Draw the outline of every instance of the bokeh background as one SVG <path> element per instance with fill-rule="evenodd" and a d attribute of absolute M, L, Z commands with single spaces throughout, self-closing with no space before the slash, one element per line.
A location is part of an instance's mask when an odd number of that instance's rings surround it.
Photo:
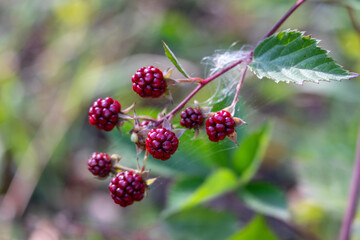
<path fill-rule="evenodd" d="M 239 146 L 227 140 L 218 144 L 209 142 L 203 133 L 195 142 L 191 140 L 193 133 L 189 132 L 182 136 L 179 151 L 169 161 L 163 162 L 150 158 L 148 164 L 152 176 L 160 176 L 152 186 L 146 199 L 125 209 L 113 204 L 107 189 L 109 179 L 102 181 L 94 179 L 85 164 L 93 151 L 122 154 L 124 166 L 136 167 L 136 151 L 129 139 L 130 124 L 125 124 L 123 131 L 101 132 L 88 123 L 87 114 L 89 106 L 96 98 L 110 96 L 119 100 L 124 108 L 136 102 L 137 113 L 154 116 L 166 106 L 173 107 L 168 99 L 142 100 L 132 91 L 130 78 L 141 66 L 154 65 L 164 70 L 172 66 L 164 55 L 161 39 L 168 44 L 191 76 L 205 77 L 207 66 L 200 63 L 204 56 L 210 56 L 217 50 L 227 50 L 233 42 L 238 42 L 234 49 L 238 49 L 245 44 L 255 45 L 290 7 L 293 1 L 227 0 L 223 1 L 209 0 L 158 1 L 90 0 L 34 1 L 13 0 L 0 2 L 0 239 L 128 239 L 132 240 L 203 239 L 336 239 L 345 205 L 355 152 L 360 115 L 360 91 L 359 78 L 341 82 L 297 85 L 277 84 L 270 80 L 259 80 L 249 73 L 242 90 L 238 113 L 249 125 L 238 128 Z M 347 8 L 335 2 L 308 1 L 282 27 L 302 30 L 323 41 L 319 45 L 331 51 L 330 55 L 349 70 L 360 73 L 360 55 L 359 2 L 355 0 L 341 1 L 353 9 Z M 175 103 L 180 101 L 195 86 L 190 84 L 170 88 Z M 196 98 L 201 102 L 212 96 L 214 84 L 199 92 Z M 360 239 L 360 220 L 357 214 L 353 230 L 353 239 Z M 213 106 L 217 111 L 227 105 L 232 99 L 226 99 Z"/>

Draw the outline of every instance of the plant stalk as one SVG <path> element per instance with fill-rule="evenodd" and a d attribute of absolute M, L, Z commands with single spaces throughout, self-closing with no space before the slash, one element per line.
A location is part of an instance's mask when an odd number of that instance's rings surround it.
<path fill-rule="evenodd" d="M 285 21 L 292 15 L 294 11 L 304 3 L 307 1 L 305 0 L 297 0 L 297 1 L 293 7 L 289 9 L 289 10 L 276 24 L 265 36 L 264 38 L 270 37 L 270 36 L 274 34 Z"/>
<path fill-rule="evenodd" d="M 350 189 L 348 197 L 348 202 L 346 211 L 345 211 L 339 236 L 339 240 L 348 240 L 350 237 L 351 228 L 352 224 L 357 208 L 358 201 L 359 197 L 360 177 L 360 123 L 359 125 L 359 130 L 357 144 L 355 161 L 352 175 L 350 185 Z"/>

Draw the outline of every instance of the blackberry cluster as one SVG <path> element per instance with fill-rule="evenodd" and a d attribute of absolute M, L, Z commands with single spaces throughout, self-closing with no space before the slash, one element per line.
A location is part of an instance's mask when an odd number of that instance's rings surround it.
<path fill-rule="evenodd" d="M 154 158 L 163 160 L 164 161 L 169 159 L 172 154 L 174 154 L 178 147 L 179 141 L 175 134 L 175 133 L 172 132 L 163 128 L 157 128 L 155 129 L 151 129 L 147 136 L 146 143 L 145 142 L 147 151 L 154 157 Z"/>
<path fill-rule="evenodd" d="M 144 197 L 145 192 L 146 188 L 146 184 L 142 177 L 136 173 L 132 171 L 124 171 L 126 172 L 121 172 L 116 175 L 111 181 L 109 185 L 110 194 L 115 203 L 121 205 L 119 206 L 125 207 L 130 205 L 134 203 L 134 201 L 141 201 Z"/>
<path fill-rule="evenodd" d="M 182 111 L 180 117 L 180 124 L 184 127 L 190 129 L 194 128 L 198 128 L 203 122 L 204 119 L 202 113 L 198 108 L 193 108 L 189 107 Z"/>
<path fill-rule="evenodd" d="M 230 135 L 230 134 L 234 133 L 235 122 L 233 119 L 232 115 L 228 112 L 224 110 L 220 110 L 222 111 L 217 112 L 212 116 L 207 119 L 206 124 L 206 131 L 210 141 L 217 142 L 224 139 L 225 137 Z"/>
<path fill-rule="evenodd" d="M 112 162 L 111 158 L 108 154 L 104 153 L 100 153 L 94 152 L 91 157 L 91 158 L 88 159 L 88 170 L 95 176 L 101 177 L 105 177 L 108 176 L 111 170 L 112 166 Z"/>
<path fill-rule="evenodd" d="M 100 98 L 91 105 L 93 106 L 90 107 L 88 115 L 89 115 L 89 123 L 95 126 L 99 129 L 107 131 L 111 131 L 116 125 L 117 124 L 119 119 L 118 114 L 121 110 L 121 106 L 119 102 L 109 97 L 108 97 L 104 99 Z"/>
<path fill-rule="evenodd" d="M 147 66 L 149 67 L 145 67 L 138 69 L 136 73 L 132 76 L 133 90 L 142 97 L 150 97 L 155 98 L 159 97 L 166 91 L 167 85 L 167 84 L 163 76 L 163 74 L 159 69 L 152 66 Z"/>

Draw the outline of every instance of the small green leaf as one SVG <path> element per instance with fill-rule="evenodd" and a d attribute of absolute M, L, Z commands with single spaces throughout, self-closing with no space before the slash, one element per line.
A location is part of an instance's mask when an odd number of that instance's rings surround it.
<path fill-rule="evenodd" d="M 206 239 L 213 240 L 221 240 L 225 239 L 231 235 L 236 229 L 236 221 L 235 217 L 225 212 L 220 212 L 212 210 L 207 208 L 201 207 L 187 209 L 173 215 L 166 219 L 167 230 L 168 228 L 171 235 L 171 239 L 178 240 L 202 240 Z"/>
<path fill-rule="evenodd" d="M 231 237 L 226 240 L 279 240 L 276 236 L 267 225 L 263 217 L 261 216 L 257 216 L 253 218 L 253 219 L 246 227 Z"/>
<path fill-rule="evenodd" d="M 268 183 L 262 182 L 257 182 L 255 183 L 251 183 L 247 185 L 243 188 L 238 191 L 238 193 L 245 203 L 248 206 L 255 211 L 262 214 L 286 220 L 289 218 L 289 215 L 287 203 L 285 195 L 283 191 L 274 185 Z"/>
<path fill-rule="evenodd" d="M 304 33 L 294 30 L 287 30 L 271 36 L 262 41 L 255 49 L 253 57 L 253 61 L 249 66 L 252 72 L 260 78 L 266 77 L 274 80 L 277 82 L 283 81 L 287 83 L 294 83 L 301 84 L 305 81 L 308 81 L 317 83 L 320 81 L 337 81 L 358 77 L 359 75 L 345 70 L 332 59 L 328 56 L 328 52 L 318 47 L 319 40 L 314 39 L 309 36 L 304 36 Z"/>
<path fill-rule="evenodd" d="M 174 65 L 186 78 L 190 78 L 188 74 L 185 71 L 179 62 L 174 54 L 163 40 L 162 42 L 165 52 L 165 54 Z"/>
<path fill-rule="evenodd" d="M 258 169 L 260 165 L 268 145 L 270 132 L 270 125 L 268 124 L 263 127 L 259 132 L 255 132 L 254 134 L 250 135 L 240 143 L 240 146 L 234 156 L 233 161 L 233 167 L 236 172 L 240 174 L 240 184 L 245 184 L 251 179 Z"/>

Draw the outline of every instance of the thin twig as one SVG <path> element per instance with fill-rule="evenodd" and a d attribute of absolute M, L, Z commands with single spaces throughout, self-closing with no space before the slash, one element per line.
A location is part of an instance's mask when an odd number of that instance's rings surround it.
<path fill-rule="evenodd" d="M 341 229 L 340 228 L 339 240 L 348 240 L 350 236 L 351 228 L 354 217 L 357 207 L 359 195 L 360 179 L 360 123 L 359 125 L 359 131 L 357 143 L 355 162 L 350 184 L 350 190 L 349 192 L 347 208 L 343 218 Z"/>
<path fill-rule="evenodd" d="M 235 106 L 238 101 L 238 99 L 241 87 L 246 75 L 247 67 L 248 69 L 248 64 L 245 65 L 247 66 L 245 66 L 240 80 L 236 88 L 236 92 L 232 103 L 231 106 L 235 107 Z"/>
<path fill-rule="evenodd" d="M 305 0 L 298 0 L 294 6 L 284 15 L 270 31 L 266 34 L 264 38 L 266 38 L 274 34 L 285 21 L 292 15 L 294 11 L 304 3 L 307 1 Z"/>

